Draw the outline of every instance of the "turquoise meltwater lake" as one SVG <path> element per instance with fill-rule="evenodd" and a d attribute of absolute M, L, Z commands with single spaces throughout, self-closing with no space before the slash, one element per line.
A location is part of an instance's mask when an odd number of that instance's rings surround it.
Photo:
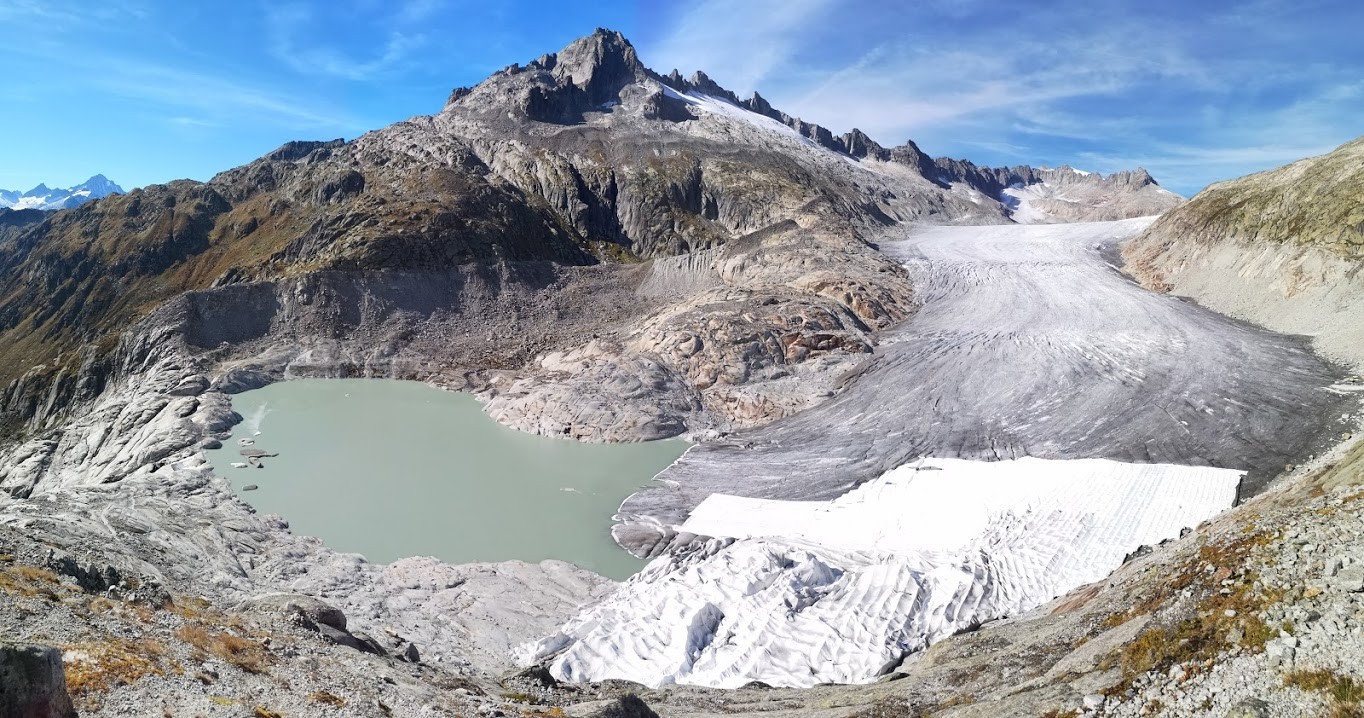
<path fill-rule="evenodd" d="M 373 379 L 305 379 L 282 382 L 233 396 L 233 408 L 245 418 L 221 450 L 207 452 L 217 472 L 229 478 L 241 496 L 261 512 L 280 514 L 296 533 L 318 537 L 335 550 L 359 553 L 378 564 L 409 556 L 434 556 L 450 563 L 485 561 L 560 559 L 616 579 L 625 579 L 644 565 L 614 543 L 610 535 L 611 520 L 620 503 L 683 453 L 689 444 L 679 440 L 624 444 L 589 444 L 537 436 L 503 427 L 487 416 L 473 397 L 413 382 Z M 243 468 L 242 448 L 273 454 Z M 242 447 L 241 438 L 255 443 Z"/>

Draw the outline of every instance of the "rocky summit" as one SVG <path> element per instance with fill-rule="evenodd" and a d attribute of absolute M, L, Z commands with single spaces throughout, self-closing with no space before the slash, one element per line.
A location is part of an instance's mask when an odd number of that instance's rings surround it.
<path fill-rule="evenodd" d="M 1186 204 L 1141 169 L 1102 176 L 1064 166 L 993 168 L 928 155 L 912 142 L 888 149 L 857 129 L 840 134 L 723 88 L 705 74 L 654 73 L 619 32 L 603 30 L 450 94 L 442 110 L 346 140 L 292 142 L 205 182 L 172 181 L 59 210 L 0 208 L 0 626 L 15 644 L 0 651 L 3 687 L 42 715 L 465 715 L 684 716 L 1139 715 L 1165 709 L 1275 716 L 1361 704 L 1353 686 L 1360 544 L 1351 527 L 1363 471 L 1356 441 L 1361 383 L 1349 340 L 1358 335 L 1354 209 L 1346 209 L 1358 147 L 1207 190 Z M 525 432 L 598 443 L 685 436 L 697 445 L 619 510 L 613 536 L 652 564 L 625 586 L 562 561 L 451 565 L 418 556 L 380 566 L 291 531 L 286 517 L 258 514 L 204 458 L 240 422 L 231 395 L 294 377 L 391 377 L 476 393 L 491 418 Z M 886 481 L 995 461 L 999 470 L 1081 458 L 1094 471 L 1043 497 L 994 478 L 996 514 L 961 520 L 942 495 L 912 496 L 923 520 L 962 540 L 919 551 L 848 521 L 833 548 L 761 512 L 877 511 L 900 493 Z M 1148 473 L 1190 494 L 1138 501 Z M 1090 491 L 1103 512 L 1065 503 L 1077 487 Z"/>

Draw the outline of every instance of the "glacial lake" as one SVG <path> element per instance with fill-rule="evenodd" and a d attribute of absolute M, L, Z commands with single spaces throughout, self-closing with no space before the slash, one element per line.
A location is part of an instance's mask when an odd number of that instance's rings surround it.
<path fill-rule="evenodd" d="M 689 444 L 680 440 L 624 444 L 590 444 L 533 435 L 498 425 L 469 394 L 444 391 L 416 382 L 373 379 L 306 379 L 281 382 L 232 396 L 233 408 L 245 418 L 220 450 L 206 452 L 217 473 L 229 478 L 237 492 L 260 512 L 282 515 L 296 534 L 315 536 L 337 551 L 360 553 L 373 563 L 385 563 L 408 556 L 433 556 L 450 563 L 519 559 L 533 562 L 549 558 L 569 561 L 619 581 L 637 572 L 645 564 L 619 547 L 610 536 L 611 520 L 621 502 L 680 456 Z M 242 447 L 280 454 L 241 469 Z M 240 447 L 241 438 L 254 440 L 254 446 Z"/>

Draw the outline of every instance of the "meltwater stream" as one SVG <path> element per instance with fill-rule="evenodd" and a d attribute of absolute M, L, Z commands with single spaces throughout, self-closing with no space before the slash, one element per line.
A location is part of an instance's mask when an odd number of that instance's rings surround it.
<path fill-rule="evenodd" d="M 370 561 L 383 563 L 407 556 L 430 555 L 449 562 L 561 559 L 619 580 L 634 574 L 644 564 L 617 546 L 610 536 L 611 519 L 622 500 L 675 460 L 688 446 L 681 441 L 602 445 L 536 436 L 503 427 L 484 414 L 475 398 L 411 382 L 369 379 L 307 379 L 282 382 L 232 397 L 235 410 L 245 418 L 222 449 L 208 453 L 215 466 L 258 511 L 282 515 L 295 533 L 319 537 L 335 550 L 362 553 Z M 243 467 L 242 449 L 262 451 L 266 456 Z"/>

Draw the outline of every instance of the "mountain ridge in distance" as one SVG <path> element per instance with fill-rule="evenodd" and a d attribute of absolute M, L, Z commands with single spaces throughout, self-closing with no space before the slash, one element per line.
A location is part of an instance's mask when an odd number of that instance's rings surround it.
<path fill-rule="evenodd" d="M 1184 198 L 1159 186 L 1144 168 L 1106 175 L 1062 167 L 983 167 L 966 160 L 929 156 L 912 140 L 888 149 L 856 127 L 840 135 L 820 125 L 780 111 L 756 91 L 744 100 L 699 69 L 686 78 L 675 68 L 666 76 L 646 68 L 628 40 L 620 32 L 599 28 L 590 35 L 578 39 L 559 52 L 546 54 L 527 64 L 511 64 L 473 88 L 459 87 L 451 95 L 443 112 L 457 112 L 479 88 L 495 85 L 520 97 L 526 119 L 560 126 L 586 123 L 594 114 L 614 112 L 623 88 L 652 82 L 663 86 L 665 92 L 649 96 L 645 112 L 648 118 L 680 123 L 696 118 L 696 107 L 725 105 L 781 124 L 812 145 L 866 164 L 891 163 L 908 168 L 941 188 L 980 193 L 971 200 L 996 205 L 1006 220 L 1027 223 L 1107 220 L 1157 214 L 1180 204 Z M 508 87 L 503 78 L 529 78 L 530 88 Z"/>

